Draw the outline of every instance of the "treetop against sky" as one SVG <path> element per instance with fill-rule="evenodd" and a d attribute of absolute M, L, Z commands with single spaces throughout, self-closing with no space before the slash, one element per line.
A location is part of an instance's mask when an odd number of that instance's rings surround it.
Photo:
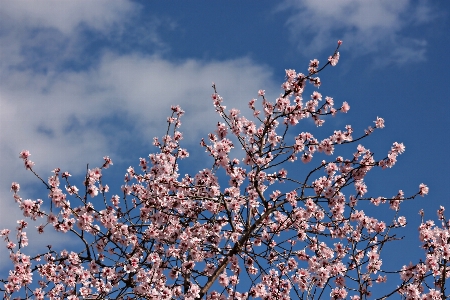
<path fill-rule="evenodd" d="M 106 156 L 115 162 L 101 177 L 111 188 L 110 194 L 121 194 L 125 169 L 131 178 L 129 166 L 139 171 L 150 153 L 158 153 L 153 137 L 167 133 L 167 115 L 178 105 L 183 109 L 181 146 L 190 158 L 177 160 L 180 177 L 211 167 L 217 157 L 205 159 L 205 149 L 212 155 L 217 149 L 198 146 L 201 139 L 208 145 L 210 132 L 218 135 L 231 125 L 227 136 L 232 136 L 233 124 L 217 125 L 224 122 L 211 103 L 212 81 L 223 100 L 227 117 L 229 109 L 236 108 L 248 120 L 259 116 L 262 122 L 271 109 L 283 109 L 296 102 L 293 94 L 289 105 L 279 98 L 286 93 L 286 79 L 311 72 L 317 58 L 319 68 L 326 64 L 338 40 L 343 39 L 338 66 L 320 71 L 320 87 L 317 81 L 308 83 L 303 94 L 302 107 L 307 107 L 309 99 L 347 113 L 320 117 L 312 115 L 301 117 L 301 123 L 290 129 L 291 136 L 277 133 L 282 139 L 297 136 L 297 141 L 345 141 L 333 151 L 332 157 L 352 158 L 358 144 L 345 144 L 349 134 L 354 139 L 365 134 L 368 126 L 385 128 L 360 141 L 362 154 L 369 148 L 375 161 L 388 165 L 394 161 L 384 159 L 389 150 L 391 157 L 403 153 L 389 170 L 374 169 L 345 196 L 362 192 L 376 196 L 371 203 L 360 203 L 367 215 L 390 224 L 383 210 L 374 209 L 373 204 L 384 201 L 377 196 L 398 197 L 415 195 L 421 182 L 430 188 L 428 197 L 402 203 L 397 225 L 408 223 L 399 236 L 405 236 L 399 243 L 407 252 L 394 251 L 387 242 L 384 251 L 391 253 L 382 263 L 397 270 L 423 256 L 417 229 L 420 225 L 422 237 L 433 224 L 421 225 L 422 220 L 443 218 L 435 213 L 448 201 L 446 175 L 449 164 L 441 152 L 448 147 L 449 118 L 444 114 L 448 111 L 449 44 L 447 2 L 377 1 L 344 1 L 320 1 L 240 2 L 233 5 L 223 3 L 179 2 L 174 10 L 171 4 L 133 1 L 43 1 L 38 3 L 31 1 L 4 2 L 0 8 L 0 99 L 1 103 L 0 138 L 2 153 L 1 197 L 0 228 L 11 228 L 10 238 L 15 237 L 16 220 L 25 218 L 10 192 L 12 182 L 20 182 L 23 209 L 32 204 L 26 199 L 42 199 L 42 210 L 50 212 L 50 200 L 39 182 L 17 157 L 20 151 L 28 148 L 36 165 L 32 168 L 48 185 L 49 170 L 61 167 L 60 176 L 70 171 L 72 184 L 79 187 L 87 171 L 103 164 Z M 22 250 L 27 254 L 44 253 L 50 243 L 57 253 L 69 244 L 74 252 L 80 250 L 74 240 L 49 228 L 40 236 L 35 229 L 42 223 L 27 220 L 29 245 Z M 305 153 L 294 163 L 284 167 L 289 176 L 303 180 L 312 169 L 309 164 L 326 160 L 327 177 L 344 162 L 337 161 L 332 164 L 326 154 L 331 146 L 325 142 L 320 147 L 323 152 Z M 242 163 L 251 161 L 237 138 L 229 138 L 234 147 L 230 154 Z M 0 251 L 0 266 L 5 278 L 12 265 L 6 247 Z M 268 188 L 271 200 L 301 197 Z M 217 174 L 221 188 L 229 185 L 226 167 L 230 159 Z M 257 219 L 258 212 L 248 209 L 249 220 Z M 268 159 L 264 151 L 258 154 L 257 162 Z M 277 135 L 267 136 L 273 144 L 279 143 Z M 220 149 L 228 149 L 231 145 L 221 141 Z M 285 181 L 282 186 L 292 188 L 294 183 Z M 234 191 L 219 190 L 227 197 Z M 283 213 L 274 217 L 277 221 L 284 218 Z M 388 281 L 381 291 L 388 291 Z M 314 137 L 302 134 L 310 131 Z M 224 226 L 223 231 L 234 230 Z"/>

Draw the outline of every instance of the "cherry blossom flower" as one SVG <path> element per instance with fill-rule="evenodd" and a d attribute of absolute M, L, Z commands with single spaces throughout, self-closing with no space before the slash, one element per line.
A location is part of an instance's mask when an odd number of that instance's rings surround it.
<path fill-rule="evenodd" d="M 343 103 L 340 110 L 344 113 L 348 112 L 350 109 L 350 107 L 348 103 L 347 102 L 343 102 Z"/>
<path fill-rule="evenodd" d="M 386 127 L 384 125 L 384 119 L 383 119 L 379 117 L 377 117 L 376 121 L 374 121 L 376 129 L 377 128 L 382 128 Z"/>
<path fill-rule="evenodd" d="M 427 194 L 428 194 L 429 189 L 425 184 L 421 183 L 419 186 L 420 191 L 419 192 L 420 195 L 423 196 Z"/>
<path fill-rule="evenodd" d="M 27 160 L 30 155 L 30 152 L 28 150 L 24 150 L 20 152 L 19 157 L 23 159 L 23 160 Z"/>
<path fill-rule="evenodd" d="M 334 55 L 329 57 L 328 60 L 332 66 L 336 66 L 338 62 L 340 57 L 339 52 L 336 52 Z"/>

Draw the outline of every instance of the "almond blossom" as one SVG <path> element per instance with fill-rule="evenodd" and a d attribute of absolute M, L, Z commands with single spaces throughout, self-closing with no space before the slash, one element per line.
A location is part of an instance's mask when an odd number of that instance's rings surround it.
<path fill-rule="evenodd" d="M 384 245 L 396 242 L 397 232 L 407 225 L 406 218 L 398 214 L 403 203 L 428 193 L 428 187 L 422 183 L 415 194 L 407 195 L 401 190 L 394 197 L 373 195 L 365 180 L 368 173 L 376 168 L 385 169 L 393 167 L 405 149 L 404 144 L 395 142 L 385 155 L 376 155 L 360 143 L 371 133 L 384 127 L 384 119 L 377 117 L 375 125 L 358 134 L 350 124 L 332 131 L 323 126 L 331 116 L 348 112 L 351 106 L 346 102 L 335 108 L 336 100 L 317 91 L 322 82 L 316 75 L 328 66 L 335 66 L 340 58 L 338 50 L 342 42 L 338 40 L 338 47 L 321 68 L 317 59 L 311 60 L 306 75 L 289 68 L 280 95 L 272 102 L 266 98 L 265 89 L 254 92 L 260 100 L 249 100 L 250 118 L 237 109 L 227 109 L 214 83 L 211 97 L 215 110 L 223 119 L 199 144 L 210 158 L 211 166 L 192 174 L 180 175 L 179 162 L 189 157 L 189 151 L 182 147 L 183 134 L 179 130 L 184 112 L 179 106 L 172 106 L 165 135 L 152 141 L 156 151 L 127 169 L 122 186 L 113 189 L 103 182 L 103 173 L 113 168 L 112 158 L 105 156 L 100 167 L 89 169 L 80 181 L 56 167 L 46 181 L 35 173 L 27 149 L 18 154 L 25 166 L 47 187 L 49 201 L 20 198 L 20 184 L 12 183 L 13 197 L 26 218 L 40 221 L 39 232 L 55 230 L 61 234 L 69 234 L 79 242 L 79 247 L 57 251 L 50 245 L 39 255 L 26 255 L 22 249 L 28 246 L 27 221 L 19 220 L 15 232 L 4 228 L 0 233 L 10 254 L 11 268 L 0 289 L 6 299 L 136 299 L 307 299 L 327 297 L 331 299 L 364 299 L 374 296 L 381 298 L 399 294 L 408 299 L 443 299 L 448 297 L 445 284 L 450 275 L 450 222 L 444 217 L 445 207 L 438 209 L 439 225 L 422 219 L 419 229 L 419 238 L 425 253 L 422 261 L 405 265 L 397 271 L 386 268 Z M 298 128 L 305 119 L 311 119 L 321 132 L 316 135 Z M 337 148 L 354 147 L 348 157 L 333 156 Z M 387 282 L 397 281 L 398 285 L 389 291 L 377 288 Z M 234 148 L 243 149 L 242 157 L 232 156 Z M 379 220 L 371 215 L 373 210 L 385 217 Z M 310 93 L 303 94 L 309 88 L 315 89 Z"/>

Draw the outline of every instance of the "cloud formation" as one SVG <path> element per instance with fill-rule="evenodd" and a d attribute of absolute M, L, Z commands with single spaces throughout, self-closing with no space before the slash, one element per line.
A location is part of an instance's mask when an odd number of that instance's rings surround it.
<path fill-rule="evenodd" d="M 109 31 L 114 24 L 121 22 L 136 11 L 138 7 L 130 1 L 124 0 L 111 1 L 105 0 L 91 1 L 87 0 L 71 1 L 48 0 L 44 1 L 21 0 L 19 1 L 8 1 L 2 4 L 1 13 L 2 18 L 8 18 L 13 21 L 15 25 L 22 27 L 44 29 L 42 28 L 54 29 L 65 35 L 73 34 L 80 26 L 85 26 L 102 32 Z"/>
<path fill-rule="evenodd" d="M 351 53 L 358 56 L 377 53 L 373 60 L 380 66 L 388 64 L 402 64 L 407 62 L 422 61 L 426 59 L 426 40 L 419 36 L 415 36 L 410 29 L 428 23 L 432 18 L 432 8 L 430 2 L 403 0 L 394 1 L 384 0 L 377 1 L 363 0 L 344 0 L 340 1 L 328 0 L 321 1 L 307 0 L 286 0 L 277 8 L 282 11 L 289 11 L 289 17 L 286 23 L 291 33 L 292 39 L 302 53 L 309 55 L 323 49 L 332 40 L 344 40 L 344 46 L 351 49 Z"/>
<path fill-rule="evenodd" d="M 162 41 L 155 28 L 170 21 L 157 19 L 134 29 L 133 34 L 146 34 L 143 39 L 149 39 L 149 44 L 155 46 L 146 53 L 139 51 L 118 51 L 112 46 L 96 50 L 95 61 L 84 64 L 84 51 L 88 51 L 86 43 L 89 39 L 119 39 L 124 36 L 111 31 L 118 29 L 127 30 L 127 21 L 140 13 L 138 5 L 127 1 L 17 1 L 4 3 L 0 10 L 0 44 L 4 45 L 0 54 L 0 146 L 1 150 L 0 167 L 4 171 L 0 177 L 2 208 L 0 212 L 0 228 L 14 228 L 16 220 L 24 218 L 14 202 L 8 188 L 14 180 L 22 185 L 21 197 L 36 198 L 33 189 L 37 179 L 25 170 L 18 156 L 19 151 L 29 149 L 32 155 L 30 159 L 36 163 L 35 169 L 45 180 L 52 169 L 58 167 L 75 175 L 83 174 L 88 163 L 93 166 L 102 162 L 102 156 L 109 155 L 116 163 L 127 157 L 126 147 L 143 146 L 152 151 L 151 143 L 154 136 L 162 136 L 166 131 L 166 118 L 170 113 L 170 106 L 178 104 L 186 111 L 181 130 L 185 133 L 185 143 L 198 145 L 200 136 L 205 136 L 218 120 L 210 99 L 212 92 L 211 84 L 213 80 L 229 106 L 244 108 L 250 99 L 256 97 L 259 89 L 273 85 L 270 72 L 247 58 L 213 61 L 188 60 L 172 62 L 158 54 Z M 0 266 L 8 261 L 8 255 L 0 250 Z M 32 224 L 30 240 L 39 240 Z M 45 191 L 40 185 L 38 196 L 46 199 Z M 46 240 L 53 238 L 50 229 L 46 235 Z M 47 242 L 43 240 L 38 246 L 45 246 Z"/>

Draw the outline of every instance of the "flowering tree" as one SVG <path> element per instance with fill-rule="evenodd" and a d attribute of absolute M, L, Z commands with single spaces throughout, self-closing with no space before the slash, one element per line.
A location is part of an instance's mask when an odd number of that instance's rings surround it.
<path fill-rule="evenodd" d="M 307 75 L 286 69 L 286 80 L 282 85 L 283 92 L 273 103 L 266 99 L 264 89 L 257 92 L 263 104 L 260 112 L 254 98 L 248 103 L 254 117 L 247 119 L 236 109 L 227 110 L 213 83 L 212 99 L 216 110 L 223 120 L 201 145 L 214 160 L 213 166 L 194 175 L 179 176 L 178 162 L 190 155 L 181 147 L 182 133 L 178 131 L 183 110 L 173 105 L 166 136 L 153 139 L 158 152 L 139 159 L 140 172 L 131 167 L 127 169 L 121 195 L 107 196 L 109 188 L 102 180 L 102 174 L 113 162 L 106 156 L 101 167 L 88 170 L 81 192 L 70 179 L 70 174 L 57 168 L 46 181 L 36 174 L 28 150 L 20 153 L 26 168 L 35 174 L 49 190 L 49 211 L 43 211 L 43 200 L 23 200 L 19 194 L 19 184 L 12 183 L 14 198 L 27 218 L 44 222 L 37 229 L 41 234 L 50 227 L 59 232 L 73 234 L 80 243 L 81 251 L 55 251 L 50 245 L 47 252 L 33 256 L 25 255 L 22 250 L 28 243 L 26 232 L 27 222 L 20 219 L 15 240 L 7 228 L 1 231 L 14 266 L 0 288 L 5 298 L 94 299 L 307 299 L 327 297 L 334 299 L 364 299 L 370 297 L 384 281 L 397 280 L 399 285 L 379 296 L 386 297 L 400 293 L 407 299 L 445 299 L 450 297 L 444 282 L 450 276 L 450 223 L 445 219 L 443 206 L 438 212 L 439 226 L 422 218 L 419 233 L 426 259 L 397 270 L 390 270 L 382 264 L 382 251 L 385 245 L 396 240 L 395 232 L 406 225 L 406 219 L 399 214 L 401 202 L 429 193 L 426 185 L 420 184 L 417 194 L 405 196 L 401 190 L 394 197 L 368 196 L 364 177 L 374 168 L 391 168 L 405 148 L 402 143 L 394 143 L 386 157 L 377 159 L 370 150 L 357 143 L 375 130 L 385 127 L 383 119 L 377 117 L 374 127 L 368 127 L 362 135 L 354 138 L 352 126 L 348 125 L 320 141 L 308 132 L 294 132 L 299 121 L 310 118 L 320 127 L 325 121 L 326 116 L 348 111 L 351 107 L 345 102 L 335 109 L 333 99 L 314 91 L 309 99 L 303 100 L 303 94 L 308 83 L 318 87 L 322 84 L 317 74 L 328 66 L 335 66 L 339 58 L 340 40 L 336 49 L 322 68 L 316 59 L 310 62 Z M 379 221 L 360 208 L 370 206 L 378 210 L 393 210 L 393 219 Z M 351 157 L 332 156 L 336 148 L 353 142 L 357 148 Z M 310 168 L 303 178 L 299 178 L 301 171 L 289 176 L 287 170 L 291 163 L 298 169 Z M 243 159 L 231 157 L 231 151 L 236 145 L 243 149 Z M 315 161 L 312 156 L 321 152 L 329 156 L 329 160 Z M 224 174 L 229 180 L 219 180 L 219 174 Z M 88 201 L 97 197 L 96 206 Z"/>

